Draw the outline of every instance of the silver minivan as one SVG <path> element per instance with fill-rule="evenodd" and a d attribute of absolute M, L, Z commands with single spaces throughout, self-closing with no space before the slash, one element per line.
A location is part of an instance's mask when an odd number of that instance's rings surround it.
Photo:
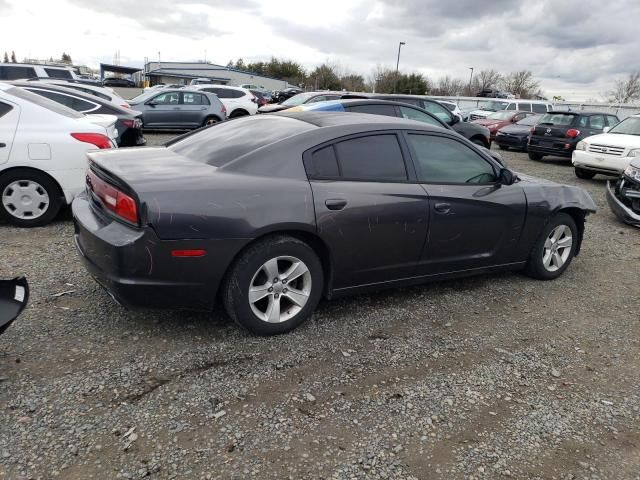
<path fill-rule="evenodd" d="M 478 109 L 474 110 L 469 113 L 469 120 L 483 119 L 494 112 L 506 110 L 532 112 L 538 114 L 544 114 L 553 109 L 553 105 L 550 103 L 545 101 L 514 99 L 494 99 L 488 101 Z"/>

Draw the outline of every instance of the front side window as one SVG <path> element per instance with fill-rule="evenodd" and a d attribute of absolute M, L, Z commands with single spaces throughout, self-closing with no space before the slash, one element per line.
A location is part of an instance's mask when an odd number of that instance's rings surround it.
<path fill-rule="evenodd" d="M 439 104 L 435 102 L 425 101 L 424 104 L 424 109 L 429 112 L 433 114 L 437 117 L 444 122 L 448 124 L 451 122 L 452 118 L 451 114 L 446 108 Z"/>
<path fill-rule="evenodd" d="M 432 116 L 426 113 L 419 110 L 408 107 L 404 107 L 400 106 L 400 111 L 403 118 L 413 120 L 419 121 L 425 123 L 435 126 L 444 127 L 442 123 Z"/>
<path fill-rule="evenodd" d="M 54 78 L 68 79 L 72 79 L 73 77 L 70 71 L 65 69 L 48 68 L 44 68 L 45 71 L 49 77 Z"/>
<path fill-rule="evenodd" d="M 477 184 L 492 183 L 497 181 L 493 167 L 477 153 L 467 146 L 453 139 L 435 136 L 416 134 L 410 134 L 409 139 L 415 153 L 416 166 L 419 181 L 426 183 L 447 184 L 461 184 L 472 183 Z"/>
<path fill-rule="evenodd" d="M 0 80 L 15 80 L 32 78 L 37 77 L 34 67 L 10 66 L 0 66 Z"/>
<path fill-rule="evenodd" d="M 7 114 L 8 112 L 12 110 L 13 107 L 10 105 L 3 102 L 0 102 L 0 118 Z"/>
<path fill-rule="evenodd" d="M 367 181 L 385 181 L 389 182 L 404 181 L 408 178 L 401 149 L 396 134 L 382 134 L 355 138 L 337 143 L 335 146 L 342 175 L 344 179 Z"/>
<path fill-rule="evenodd" d="M 152 101 L 159 105 L 176 105 L 180 104 L 180 92 L 168 92 L 159 95 L 153 98 Z"/>

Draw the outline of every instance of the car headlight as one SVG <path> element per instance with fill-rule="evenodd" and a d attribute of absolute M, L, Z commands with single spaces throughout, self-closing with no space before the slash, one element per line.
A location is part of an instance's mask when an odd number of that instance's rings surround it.
<path fill-rule="evenodd" d="M 640 149 L 633 149 L 632 151 L 631 149 L 628 155 L 630 157 L 640 157 Z"/>
<path fill-rule="evenodd" d="M 635 167 L 630 165 L 625 169 L 624 174 L 626 176 L 635 181 L 640 182 L 640 168 Z M 636 150 L 636 151 L 640 152 L 640 150 Z"/>
<path fill-rule="evenodd" d="M 587 147 L 586 143 L 583 141 L 579 141 L 577 144 L 575 149 L 578 150 L 586 151 Z"/>

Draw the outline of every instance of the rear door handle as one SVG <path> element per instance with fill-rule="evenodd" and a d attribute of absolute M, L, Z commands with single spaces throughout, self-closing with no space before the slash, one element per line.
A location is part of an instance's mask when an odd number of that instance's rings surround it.
<path fill-rule="evenodd" d="M 325 201 L 325 203 L 326 207 L 330 210 L 341 210 L 347 205 L 347 201 L 343 199 L 329 199 Z"/>
<path fill-rule="evenodd" d="M 451 209 L 451 205 L 447 203 L 436 203 L 434 206 L 434 210 L 439 213 L 449 213 L 450 209 Z"/>

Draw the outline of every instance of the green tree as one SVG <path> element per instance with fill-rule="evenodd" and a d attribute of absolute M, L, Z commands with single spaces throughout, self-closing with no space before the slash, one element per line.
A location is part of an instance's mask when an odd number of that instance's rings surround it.
<path fill-rule="evenodd" d="M 71 64 L 73 63 L 70 55 L 64 52 L 63 53 L 61 59 L 62 63 Z"/>
<path fill-rule="evenodd" d="M 341 87 L 346 90 L 355 92 L 364 91 L 366 90 L 364 78 L 360 75 L 356 74 L 346 74 L 341 77 L 340 80 Z"/>
<path fill-rule="evenodd" d="M 410 74 L 401 74 L 399 75 L 396 89 L 397 93 L 421 95 L 428 94 L 431 89 L 430 82 L 422 74 L 416 73 Z"/>
<path fill-rule="evenodd" d="M 11 54 L 11 62 L 14 63 L 18 63 L 16 59 L 16 56 L 14 51 L 12 51 Z"/>
<path fill-rule="evenodd" d="M 4 55 L 4 63 L 9 63 L 9 58 L 7 53 L 5 50 Z"/>
<path fill-rule="evenodd" d="M 327 63 L 324 63 L 311 72 L 308 79 L 313 88 L 317 90 L 319 89 L 338 90 L 341 86 L 340 79 L 337 74 L 334 67 Z"/>

